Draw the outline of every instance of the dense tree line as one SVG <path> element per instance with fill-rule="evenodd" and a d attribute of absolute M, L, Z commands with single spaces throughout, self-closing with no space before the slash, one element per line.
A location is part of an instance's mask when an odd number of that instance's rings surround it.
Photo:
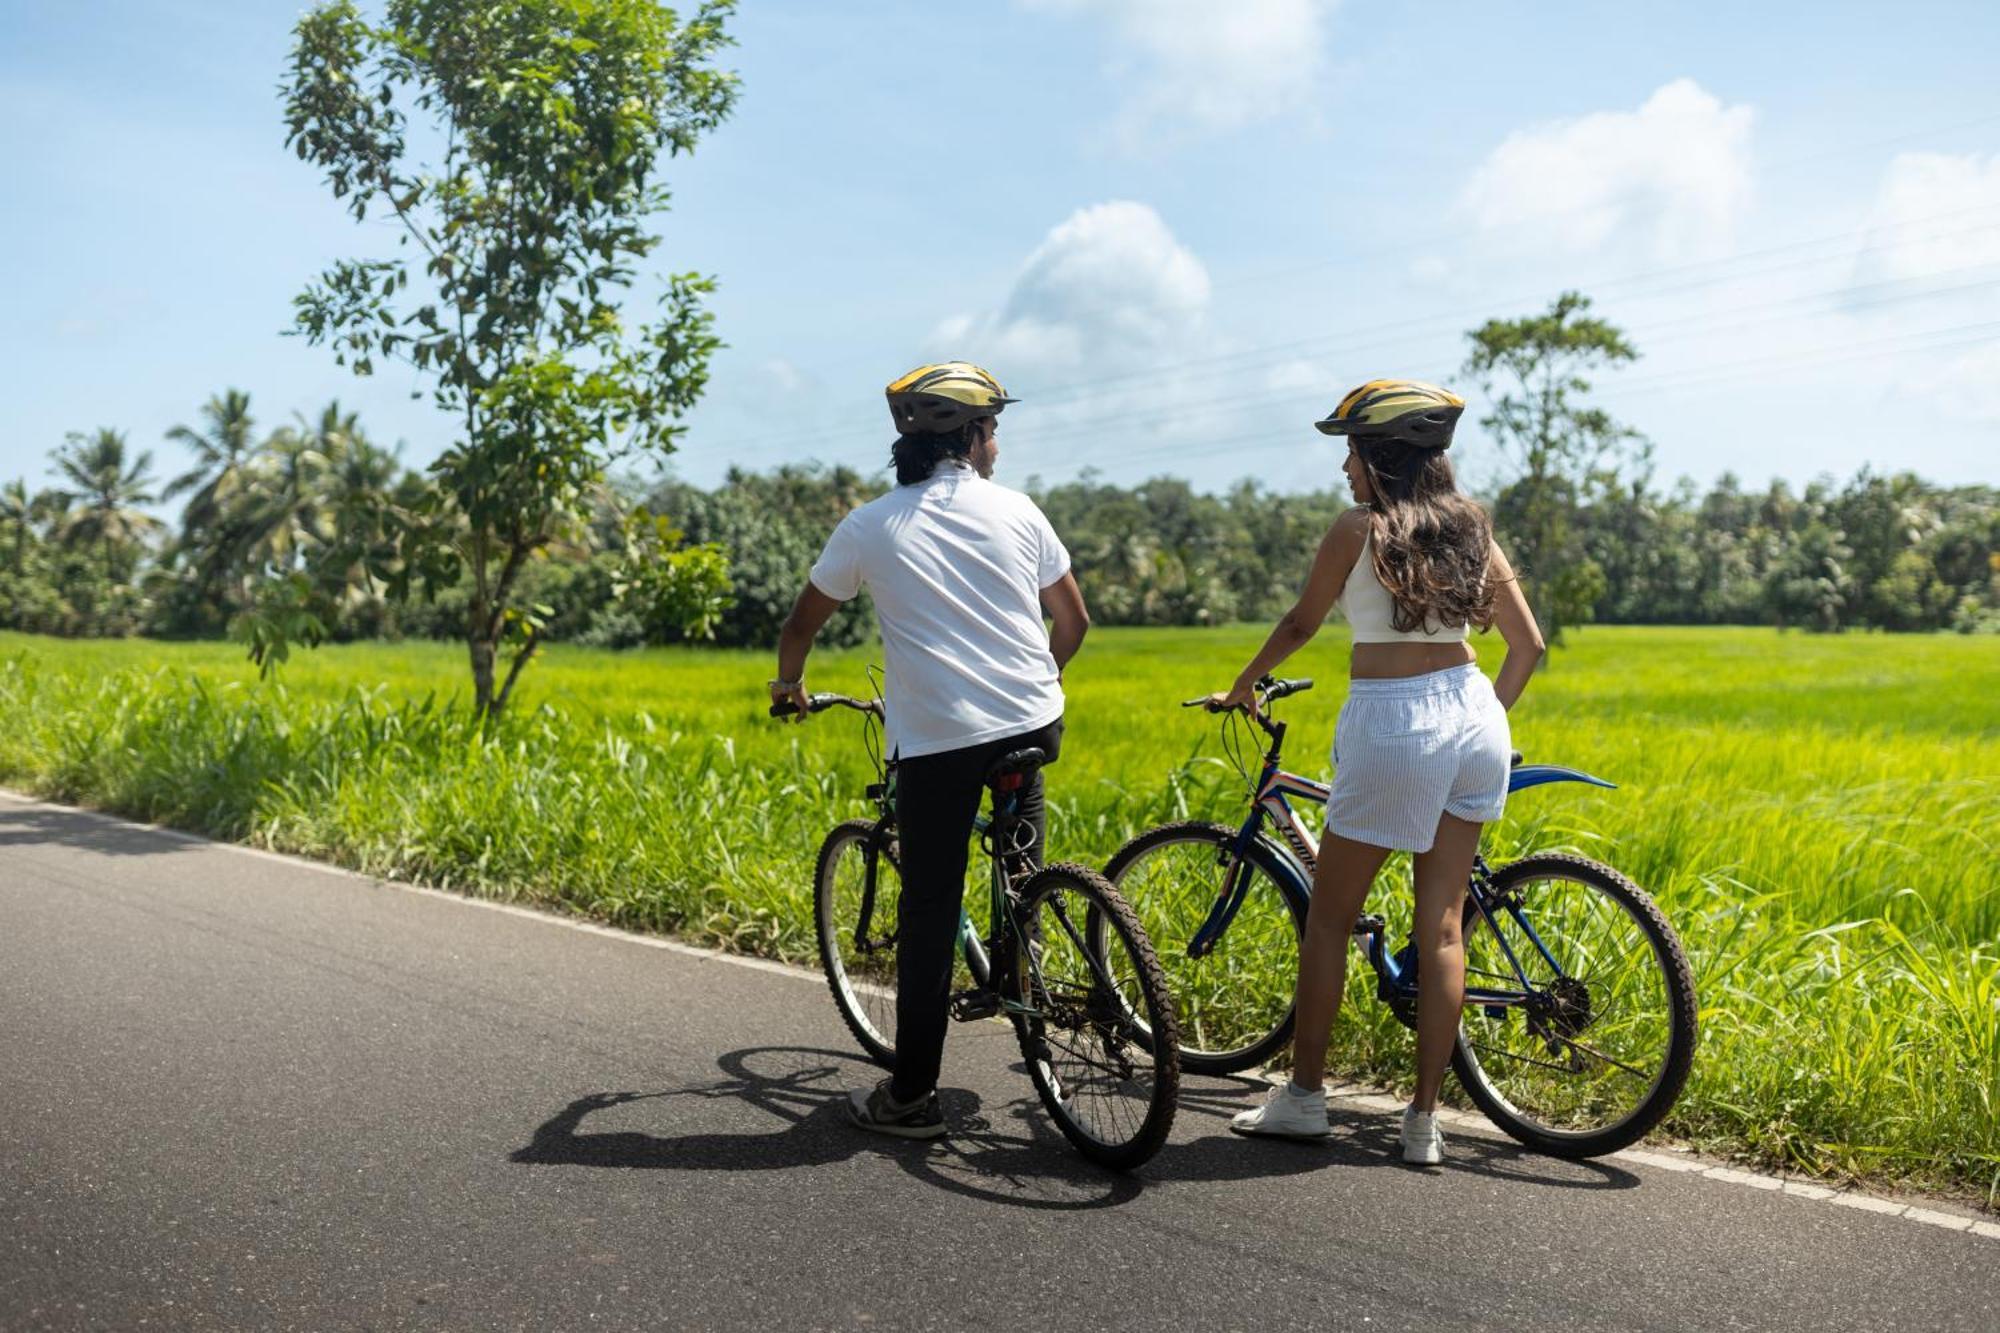
<path fill-rule="evenodd" d="M 54 485 L 35 491 L 20 479 L 0 487 L 0 627 L 67 635 L 218 636 L 289 586 L 286 578 L 307 567 L 344 570 L 329 636 L 461 638 L 473 586 L 469 571 L 425 597 L 387 597 L 376 547 L 382 515 L 422 491 L 424 482 L 336 404 L 260 433 L 246 395 L 232 390 L 209 401 L 198 424 L 168 433 L 194 455 L 190 469 L 167 479 L 117 430 L 73 436 L 53 454 Z M 1605 472 L 1562 494 L 1570 558 L 1557 575 L 1576 603 L 1569 618 L 1618 623 L 1763 624 L 1820 629 L 2000 631 L 2000 490 L 1983 486 L 1942 488 L 1907 473 L 1748 489 L 1730 475 L 1704 490 L 1685 480 L 1670 488 Z M 548 640 L 616 647 L 705 637 L 724 645 L 768 646 L 831 526 L 888 483 L 845 467 L 787 466 L 767 473 L 733 472 L 711 489 L 676 480 L 596 482 L 583 520 L 523 566 L 521 587 Z M 1333 491 L 1278 495 L 1250 481 L 1214 495 L 1167 477 L 1123 487 L 1091 474 L 1056 487 L 1027 483 L 1070 548 L 1092 613 L 1100 624 L 1191 625 L 1272 618 L 1290 603 L 1321 534 L 1346 501 Z M 871 618 L 860 602 L 839 614 L 827 633 L 838 643 L 865 639 Z M 1504 540 L 1515 530 L 1523 482 L 1489 496 Z M 152 511 L 176 502 L 180 511 L 171 524 Z"/>

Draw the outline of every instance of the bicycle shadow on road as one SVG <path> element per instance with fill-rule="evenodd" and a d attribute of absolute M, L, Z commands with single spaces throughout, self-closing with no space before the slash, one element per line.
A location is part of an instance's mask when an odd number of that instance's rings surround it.
<path fill-rule="evenodd" d="M 1195 1181 L 1239 1179 L 1248 1174 L 1273 1174 L 1234 1169 L 1217 1175 L 1208 1169 L 1215 1161 L 1228 1161 L 1224 1149 L 1295 1160 L 1298 1172 L 1331 1167 L 1386 1167 L 1433 1176 L 1467 1173 L 1511 1182 L 1563 1189 L 1628 1190 L 1642 1183 L 1637 1175 L 1602 1160 L 1569 1160 L 1537 1153 L 1509 1140 L 1462 1132 L 1450 1134 L 1444 1163 L 1440 1167 L 1414 1168 L 1401 1161 L 1400 1125 L 1396 1114 L 1341 1105 L 1337 1097 L 1328 1106 L 1332 1133 L 1327 1139 L 1301 1142 L 1237 1135 L 1227 1129 L 1230 1117 L 1259 1103 L 1272 1085 L 1262 1079 L 1245 1076 L 1184 1076 L 1179 1102 L 1182 1127 L 1193 1117 L 1213 1118 L 1224 1133 L 1166 1147 L 1162 1159 L 1187 1149 L 1186 1159 L 1166 1164 L 1173 1178 Z"/>
<path fill-rule="evenodd" d="M 804 1047 L 755 1047 L 729 1052 L 717 1060 L 726 1078 L 719 1082 L 653 1092 L 602 1092 L 580 1097 L 536 1129 L 529 1144 L 510 1155 L 514 1163 L 670 1170 L 777 1170 L 830 1165 L 863 1154 L 886 1157 L 925 1183 L 987 1201 L 1033 1208 L 1068 1210 L 1113 1206 L 1137 1196 L 1143 1185 L 1136 1178 L 1103 1171 L 1082 1160 L 1052 1128 L 1029 1119 L 1029 1106 L 1009 1108 L 1010 1117 L 1026 1122 L 1021 1137 L 997 1132 L 976 1092 L 946 1088 L 939 1094 L 953 1133 L 943 1140 L 908 1141 L 867 1134 L 849 1124 L 845 1103 L 850 1089 L 868 1087 L 883 1075 L 879 1067 L 857 1055 Z M 772 1132 L 659 1134 L 646 1129 L 582 1130 L 586 1118 L 615 1107 L 680 1098 L 723 1101 L 746 1106 L 784 1123 Z M 655 1113 L 641 1121 L 658 1125 L 672 1117 Z"/>
<path fill-rule="evenodd" d="M 719 1082 L 653 1092 L 599 1092 L 578 1098 L 536 1129 L 529 1144 L 510 1155 L 518 1164 L 664 1170 L 777 1170 L 831 1165 L 862 1154 L 884 1157 L 929 1185 L 985 1202 L 1037 1210 L 1073 1211 L 1120 1206 L 1158 1183 L 1227 1181 L 1294 1176 L 1340 1167 L 1401 1165 L 1393 1119 L 1335 1107 L 1333 1137 L 1309 1144 L 1248 1140 L 1225 1132 L 1186 1139 L 1185 1130 L 1136 1173 L 1106 1172 L 1081 1158 L 1053 1126 L 1032 1095 L 991 1109 L 971 1090 L 945 1089 L 940 1095 L 951 1132 L 944 1140 L 903 1141 L 862 1133 L 848 1123 L 845 1102 L 849 1089 L 867 1087 L 882 1075 L 878 1067 L 858 1055 L 807 1047 L 752 1047 L 726 1053 L 717 1062 L 726 1077 Z M 1446 1169 L 1535 1184 L 1571 1188 L 1631 1188 L 1638 1178 L 1614 1167 L 1544 1158 L 1510 1144 L 1458 1135 Z M 782 1122 L 770 1131 L 675 1134 L 657 1132 L 675 1119 L 667 1105 L 682 1098 L 727 1102 Z M 1203 1079 L 1182 1089 L 1181 1124 L 1193 1117 L 1221 1120 L 1255 1102 L 1248 1095 L 1269 1085 L 1247 1079 Z M 641 1127 L 584 1130 L 586 1119 L 619 1107 L 633 1107 L 623 1120 Z"/>

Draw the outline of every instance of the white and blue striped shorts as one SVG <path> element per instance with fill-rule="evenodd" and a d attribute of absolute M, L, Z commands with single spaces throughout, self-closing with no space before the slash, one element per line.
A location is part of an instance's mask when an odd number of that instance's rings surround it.
<path fill-rule="evenodd" d="M 1478 665 L 1470 664 L 1407 678 L 1353 680 L 1337 721 L 1333 749 L 1336 771 L 1327 808 L 1327 829 L 1343 838 L 1396 850 L 1427 852 L 1433 844 L 1441 811 L 1472 822 L 1491 822 L 1503 813 L 1511 765 L 1511 734 L 1507 714 Z"/>

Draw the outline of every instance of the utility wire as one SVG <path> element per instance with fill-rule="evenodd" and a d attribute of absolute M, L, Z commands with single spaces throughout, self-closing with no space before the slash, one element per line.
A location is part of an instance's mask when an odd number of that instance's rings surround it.
<path fill-rule="evenodd" d="M 1375 325 L 1365 332 L 1325 335 L 1247 349 L 1033 391 L 1033 402 L 1044 407 L 1115 396 L 1102 392 L 1103 386 L 1163 379 L 1180 372 L 1210 366 L 1209 375 L 1232 372 L 1233 364 L 1316 346 L 1321 356 L 1344 352 L 1371 352 L 1424 340 L 1456 327 L 1480 312 L 1469 310 L 1439 315 L 1429 315 Z M 1985 222 L 1973 226 L 1865 246 L 1860 249 L 1711 276 L 1659 289 L 1634 299 L 1652 302 L 1714 285 L 1862 255 L 1897 246 L 1957 238 L 2000 228 L 2000 222 Z M 1684 264 L 1587 285 L 1600 292 L 1611 286 L 1737 263 L 1750 258 L 1773 256 L 1840 241 L 1881 229 L 1872 227 L 1690 264 Z M 680 451 L 681 457 L 701 457 L 720 452 L 886 435 L 886 428 L 846 427 L 785 436 L 705 442 Z M 1895 222 L 1899 228 L 1992 209 L 1988 204 Z M 1912 279 L 1862 285 L 1855 292 L 1890 286 Z M 1496 305 L 1522 304 L 1534 298 L 1524 297 L 1512 302 L 1485 303 L 1482 308 L 1489 311 Z M 1697 322 L 1705 317 L 1699 313 L 1667 323 Z M 1063 395 L 1063 391 L 1089 387 L 1099 392 Z M 1182 384 L 1208 375 L 1178 375 Z M 1418 330 L 1403 337 L 1384 337 L 1399 330 Z M 1835 288 L 1819 296 L 1850 289 Z"/>

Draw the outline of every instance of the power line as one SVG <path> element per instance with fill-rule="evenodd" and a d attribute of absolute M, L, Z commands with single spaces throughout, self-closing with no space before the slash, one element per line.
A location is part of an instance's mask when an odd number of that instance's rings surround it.
<path fill-rule="evenodd" d="M 1434 234 L 1424 238 L 1349 252 L 1334 258 L 1211 281 L 1210 291 L 1275 280 L 1336 267 L 1366 259 L 1449 246 L 1454 243 L 1482 233 L 1483 228 L 1472 226 Z M 1798 167 L 1831 158 L 1852 158 L 1874 149 L 1990 124 L 2000 120 L 2000 112 L 1991 112 L 1976 117 L 1920 129 L 1903 131 L 1874 140 L 1843 144 L 1839 147 L 1764 164 L 1762 170 L 1767 174 L 1782 174 Z M 1561 218 L 1586 211 L 1596 205 L 1585 204 L 1534 215 L 1505 225 L 1511 227 L 1542 225 Z M 701 448 L 733 448 L 742 446 L 742 441 L 729 441 L 717 446 L 701 446 Z M 1603 287 L 1620 280 L 1613 279 L 1584 285 Z M 1540 298 L 1531 296 L 1520 299 L 1524 301 Z M 1093 313 L 1086 307 L 1078 313 Z M 1044 389 L 1039 396 L 1045 396 L 1050 390 Z M 856 359 L 845 364 L 860 364 Z M 1098 313 L 1108 307 L 1097 307 Z"/>
<path fill-rule="evenodd" d="M 1317 346 L 1317 355 L 1374 350 L 1422 341 L 1481 313 L 1470 309 L 1441 315 L 1432 314 L 1376 325 L 1363 334 L 1322 335 L 1082 381 L 1034 392 L 1033 402 L 1048 407 L 1113 397 L 1100 391 L 1107 385 L 1141 383 L 1208 366 L 1208 375 L 1228 373 L 1234 364 Z M 1907 236 L 1850 251 L 1719 274 L 1660 288 L 1635 299 L 1653 302 L 1724 282 L 1737 281 L 1839 259 L 1848 259 L 1901 245 L 1926 243 L 1994 230 L 2000 223 L 1990 222 L 1916 237 Z M 1869 227 L 1712 259 L 1583 284 L 1599 291 L 1670 275 L 1693 272 L 1840 242 L 1880 229 Z M 717 452 L 840 439 L 859 439 L 887 433 L 872 427 L 850 427 L 785 436 L 705 442 L 681 451 L 682 457 L 699 457 Z M 1991 210 L 1991 205 L 1978 205 L 1896 222 L 1900 228 Z M 1510 302 L 1483 303 L 1481 310 L 1489 311 L 1496 305 L 1518 305 L 1537 298 L 1522 297 Z M 1400 328 L 1416 331 L 1399 338 L 1383 338 Z M 1098 389 L 1061 397 L 1063 389 Z M 1206 375 L 1179 375 L 1183 383 Z M 1893 283 L 1864 284 L 1858 291 Z M 1098 419 L 1110 421 L 1123 413 Z"/>
<path fill-rule="evenodd" d="M 1775 369 L 1795 369 L 1839 363 L 1860 358 L 1916 351 L 1947 351 L 2000 343 L 2000 320 L 1939 329 L 1927 330 L 1738 362 L 1726 368 L 1701 368 L 1692 374 L 1682 371 L 1634 381 L 1614 381 L 1601 387 L 1618 393 L 1670 391 L 1726 381 L 1744 374 L 1765 374 Z M 1162 462 L 1250 442 L 1273 442 L 1274 434 L 1268 428 L 1225 437 L 1095 455 L 1092 462 L 1129 463 L 1148 460 Z M 1300 435 L 1300 449 L 1319 442 L 1319 437 Z"/>

